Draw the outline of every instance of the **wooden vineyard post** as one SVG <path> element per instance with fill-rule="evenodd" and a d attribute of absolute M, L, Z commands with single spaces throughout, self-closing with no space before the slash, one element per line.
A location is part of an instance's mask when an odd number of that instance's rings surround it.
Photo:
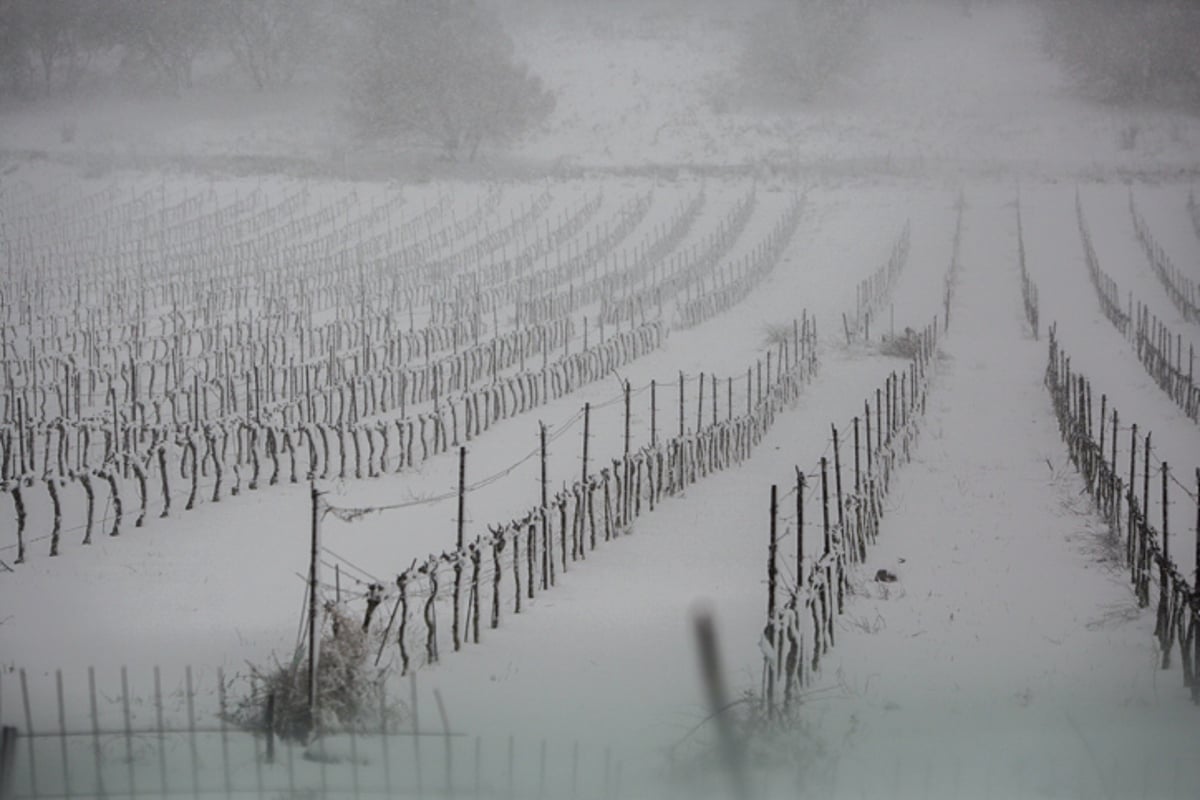
<path fill-rule="evenodd" d="M 540 462 L 540 483 L 541 489 L 540 496 L 541 508 L 546 508 L 548 504 L 547 446 L 547 436 L 545 423 L 539 420 Z"/>
<path fill-rule="evenodd" d="M 829 644 L 833 644 L 832 605 L 833 574 L 831 553 L 832 547 L 829 513 L 829 504 L 827 460 L 823 455 L 820 460 L 821 476 L 823 540 L 823 553 L 822 560 L 826 562 L 823 595 L 823 603 L 826 607 L 826 620 Z"/>
<path fill-rule="evenodd" d="M 797 478 L 796 491 L 796 521 L 797 540 L 796 555 L 796 580 L 798 593 L 803 587 L 804 581 L 803 561 L 804 557 L 804 498 L 806 479 L 800 467 L 795 468 Z"/>
<path fill-rule="evenodd" d="M 24 404 L 24 396 L 17 396 L 15 402 L 15 413 L 17 425 L 17 468 L 14 475 L 19 479 L 26 470 L 26 459 L 25 454 L 26 438 Z M 114 440 L 116 436 L 114 421 Z"/>
<path fill-rule="evenodd" d="M 1146 432 L 1145 449 L 1141 457 L 1141 517 L 1142 525 L 1150 524 L 1150 457 L 1151 447 L 1150 442 L 1154 432 Z"/>
<path fill-rule="evenodd" d="M 821 472 L 822 503 L 823 515 L 822 519 L 823 531 L 823 555 L 828 556 L 831 551 L 831 537 L 828 500 L 829 495 L 828 490 L 827 459 L 823 455 L 820 462 Z"/>
<path fill-rule="evenodd" d="M 873 471 L 873 455 L 872 436 L 871 415 L 870 402 L 868 398 L 864 403 L 865 436 L 866 450 L 866 470 L 868 482 L 870 482 Z"/>
<path fill-rule="evenodd" d="M 458 503 L 456 543 L 456 549 L 462 550 L 464 542 L 465 512 L 465 500 L 466 486 L 465 482 L 466 472 L 467 448 L 460 445 L 459 462 Z"/>
<path fill-rule="evenodd" d="M 582 452 L 581 483 L 581 487 L 586 488 L 588 476 L 588 447 L 590 435 L 590 403 L 585 403 L 584 410 L 584 422 Z"/>
<path fill-rule="evenodd" d="M 806 361 L 810 358 L 815 340 L 816 329 L 814 320 L 810 328 L 807 309 L 802 309 L 802 315 L 800 323 L 800 357 L 802 361 Z"/>
<path fill-rule="evenodd" d="M 1093 405 L 1091 387 L 1090 381 L 1081 377 L 1081 388 L 1085 399 L 1086 415 L 1085 420 L 1086 426 L 1085 430 L 1086 436 L 1089 442 L 1094 440 L 1093 411 Z M 1090 466 L 1092 456 L 1089 451 L 1088 458 L 1088 462 Z M 1089 474 L 1092 468 L 1089 466 Z"/>
<path fill-rule="evenodd" d="M 1170 476 L 1169 465 L 1165 460 L 1162 464 L 1162 558 L 1165 563 L 1170 563 L 1169 536 L 1169 516 L 1168 489 Z M 1166 582 L 1164 581 L 1164 592 Z"/>
<path fill-rule="evenodd" d="M 1136 499 L 1135 488 L 1136 464 L 1138 445 L 1138 427 L 1135 422 L 1131 427 L 1131 439 L 1129 480 L 1127 489 L 1128 495 L 1128 515 L 1126 537 L 1126 551 L 1127 563 L 1132 567 L 1134 559 L 1135 547 L 1135 511 Z"/>
<path fill-rule="evenodd" d="M 770 494 L 770 516 L 769 539 L 768 572 L 768 609 L 766 635 L 769 644 L 775 645 L 777 566 L 777 489 L 777 485 L 772 484 Z M 775 676 L 773 666 L 767 668 L 767 700 L 768 714 L 773 716 L 774 703 Z"/>
<path fill-rule="evenodd" d="M 631 395 L 631 386 L 627 379 L 624 385 L 624 401 L 625 405 L 624 426 L 624 434 L 623 495 L 624 501 L 622 511 L 622 520 L 624 524 L 629 525 L 631 509 L 632 492 L 630 487 L 631 483 L 630 455 L 631 439 L 631 415 L 630 411 Z"/>
<path fill-rule="evenodd" d="M 320 633 L 318 625 L 319 601 L 318 597 L 319 579 L 319 555 L 320 543 L 319 532 L 320 510 L 320 494 L 316 488 L 315 481 L 310 484 L 311 512 L 311 545 L 310 558 L 308 624 L 309 654 L 307 682 L 307 698 L 310 726 L 315 725 L 317 697 L 317 664 Z"/>
<path fill-rule="evenodd" d="M 876 452 L 881 454 L 883 445 L 883 428 L 882 405 L 882 395 L 881 390 L 877 387 L 875 391 L 876 432 Z"/>
<path fill-rule="evenodd" d="M 1158 634 L 1162 651 L 1161 668 L 1165 670 L 1170 668 L 1171 619 L 1168 608 L 1169 576 L 1168 572 L 1170 563 L 1168 498 L 1169 472 L 1169 464 L 1163 461 L 1162 469 L 1162 548 L 1159 575 L 1160 595 L 1157 617 L 1158 623 Z"/>
<path fill-rule="evenodd" d="M 793 317 L 792 335 L 792 362 L 793 366 L 799 364 L 802 359 L 799 330 L 799 321 Z"/>
<path fill-rule="evenodd" d="M 886 408 L 886 419 L 887 433 L 886 440 L 889 444 L 896 429 L 896 421 L 894 397 L 895 397 L 894 384 L 894 373 L 888 376 L 885 382 Z"/>
<path fill-rule="evenodd" d="M 1138 530 L 1139 539 L 1136 571 L 1137 577 L 1136 584 L 1139 606 L 1143 608 L 1148 606 L 1149 599 L 1145 592 L 1145 585 L 1149 543 L 1149 533 L 1148 529 L 1150 508 L 1149 502 L 1151 462 L 1151 443 L 1152 433 L 1147 433 L 1144 442 L 1143 469 L 1143 499 Z"/>
<path fill-rule="evenodd" d="M 1107 404 L 1107 395 L 1103 392 L 1101 397 L 1100 430 L 1100 436 L 1097 454 L 1098 461 L 1102 462 L 1104 456 L 1106 440 L 1105 439 L 1106 430 Z M 1103 504 L 1107 487 L 1098 487 L 1098 495 L 1101 499 L 1101 504 Z"/>
<path fill-rule="evenodd" d="M 1194 395 L 1196 390 L 1195 371 L 1195 345 L 1188 343 L 1188 391 Z M 1195 401 L 1190 401 L 1188 410 L 1195 418 L 1196 412 Z M 76 402 L 79 402 L 79 391 L 76 389 Z"/>
<path fill-rule="evenodd" d="M 460 619 L 461 585 L 463 568 L 462 561 L 465 527 L 466 462 L 467 450 L 465 446 L 460 446 L 459 457 L 459 471 L 456 546 L 454 561 L 454 586 L 452 630 L 454 651 L 461 650 Z"/>
<path fill-rule="evenodd" d="M 25 541 L 24 534 L 26 523 L 27 515 L 21 490 L 21 480 L 19 476 L 10 490 L 14 503 L 16 515 L 17 555 L 14 563 L 20 564 L 25 562 Z M 87 531 L 90 537 L 90 525 Z M 86 538 L 84 544 L 89 542 Z"/>
<path fill-rule="evenodd" d="M 113 420 L 113 454 L 115 458 L 117 450 L 121 448 L 121 444 L 122 440 L 120 418 L 118 414 L 117 401 L 115 389 L 112 389 L 109 396 L 111 403 L 110 407 Z M 128 479 L 128 463 L 127 459 L 121 459 L 122 462 L 123 476 Z M 31 470 L 32 469 L 33 453 L 30 453 Z"/>
<path fill-rule="evenodd" d="M 853 419 L 854 435 L 854 451 L 855 497 L 854 509 L 856 533 L 859 539 L 861 560 L 865 563 L 866 557 L 865 545 L 867 533 L 864 516 L 860 456 L 860 421 L 857 416 Z"/>
<path fill-rule="evenodd" d="M 834 463 L 835 486 L 837 503 L 838 525 L 843 540 L 848 540 L 845 524 L 844 507 L 841 474 L 840 455 L 839 436 L 836 425 L 831 425 L 833 437 Z M 865 561 L 865 549 L 862 549 L 862 557 Z M 855 543 L 850 542 L 852 549 Z M 863 547 L 860 541 L 858 546 Z"/>
<path fill-rule="evenodd" d="M 696 429 L 697 433 L 703 429 L 703 413 L 704 391 L 704 373 L 700 372 L 698 381 L 697 404 L 697 424 Z"/>
<path fill-rule="evenodd" d="M 1117 475 L 1118 463 L 1118 445 L 1119 415 L 1117 410 L 1114 406 L 1112 413 L 1111 458 L 1111 468 L 1109 472 L 1109 492 L 1111 505 L 1111 528 L 1115 536 L 1119 536 L 1119 527 L 1121 516 L 1121 498 L 1118 490 L 1119 482 Z"/>
<path fill-rule="evenodd" d="M 685 434 L 685 380 L 684 373 L 681 371 L 678 378 L 679 386 L 679 435 L 681 439 Z"/>
<path fill-rule="evenodd" d="M 1195 473 L 1197 492 L 1196 522 L 1194 547 L 1195 553 L 1195 568 L 1192 586 L 1193 593 L 1200 591 L 1200 468 L 1196 468 Z M 1199 627 L 1193 618 L 1192 628 L 1195 632 L 1192 637 L 1194 650 L 1192 661 L 1193 678 L 1191 688 L 1192 699 L 1195 704 L 1200 705 L 1200 631 L 1195 630 Z M 1186 648 L 1187 644 L 1185 640 L 1180 646 Z"/>
<path fill-rule="evenodd" d="M 860 451 L 860 418 L 855 416 L 853 420 L 854 434 L 854 459 L 855 481 L 855 495 L 861 494 L 862 485 L 861 478 Z"/>
<path fill-rule="evenodd" d="M 657 387 L 656 380 L 652 379 L 650 386 L 650 439 L 652 448 L 656 447 L 657 443 L 657 412 L 656 391 Z"/>
<path fill-rule="evenodd" d="M 710 379 L 711 393 L 712 417 L 712 424 L 715 428 L 718 422 L 718 380 L 714 374 Z"/>

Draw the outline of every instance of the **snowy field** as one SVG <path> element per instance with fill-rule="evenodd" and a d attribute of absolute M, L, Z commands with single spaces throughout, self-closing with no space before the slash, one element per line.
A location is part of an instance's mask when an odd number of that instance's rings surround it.
<path fill-rule="evenodd" d="M 1167 359 L 1194 394 L 1200 319 L 1173 300 L 1138 238 L 1130 199 L 1181 281 L 1200 282 L 1199 124 L 1193 116 L 1086 105 L 1040 51 L 1033 16 L 1020 4 L 978 4 L 970 16 L 921 2 L 878 11 L 872 60 L 840 89 L 795 115 L 713 111 L 713 83 L 734 58 L 739 15 L 716 8 L 684 20 L 621 2 L 605 20 L 510 0 L 525 21 L 512 34 L 559 98 L 551 121 L 492 175 L 411 174 L 403 159 L 371 176 L 382 156 L 345 150 L 325 107 L 228 116 L 217 100 L 182 112 L 129 100 L 128 114 L 78 105 L 79 139 L 53 145 L 62 109 L 34 109 L 0 123 L 0 222 L 8 268 L 2 285 L 4 493 L 0 493 L 0 721 L 26 732 L 81 734 L 19 739 L 15 797 L 167 795 L 161 788 L 240 796 L 396 796 L 731 797 L 693 638 L 697 613 L 714 614 L 732 717 L 745 720 L 763 699 L 770 486 L 785 495 L 780 594 L 795 585 L 795 471 L 809 475 L 802 537 L 810 569 L 824 542 L 816 477 L 838 429 L 842 472 L 853 475 L 855 420 L 888 377 L 913 368 L 883 342 L 940 325 L 912 459 L 892 474 L 877 544 L 847 570 L 845 608 L 791 719 L 744 728 L 750 797 L 1187 798 L 1200 786 L 1189 653 L 1176 641 L 1166 665 L 1156 627 L 1160 572 L 1140 608 L 1121 540 L 1097 511 L 1062 439 L 1046 382 L 1049 327 L 1108 414 L 1118 409 L 1117 475 L 1130 476 L 1131 424 L 1152 435 L 1150 467 L 1139 448 L 1132 477 L 1161 543 L 1167 485 L 1171 559 L 1191 588 L 1200 565 L 1200 427 L 1184 386 L 1175 398 L 1144 368 L 1136 332 L 1109 321 L 1089 274 L 1079 212 L 1120 311 L 1143 308 L 1169 330 Z M 370 583 L 384 587 L 369 636 L 403 716 L 394 730 L 327 737 L 342 763 L 315 763 L 288 745 L 274 766 L 259 762 L 260 739 L 218 729 L 222 673 L 235 697 L 249 691 L 249 665 L 289 659 L 303 639 L 317 489 L 319 598 L 361 621 Z M 583 471 L 614 490 L 625 453 L 645 459 L 636 518 L 598 498 L 600 543 L 587 542 L 587 515 L 572 492 Z M 746 446 L 735 459 L 657 494 L 650 482 L 654 453 L 693 458 L 727 433 Z M 455 648 L 453 566 L 459 538 L 481 554 L 477 644 L 465 619 Z M 285 175 L 192 171 L 240 156 L 289 158 Z M 1041 320 L 1032 327 L 1022 307 L 1020 244 Z M 552 532 L 572 514 L 561 540 L 541 539 L 543 475 Z M 1179 630 L 1200 638 L 1195 609 L 1179 608 Z M 201 736 L 136 734 L 164 726 L 205 728 Z M 1134 149 L 1120 143 L 1130 124 L 1140 128 Z M 460 447 L 467 448 L 460 513 Z"/>

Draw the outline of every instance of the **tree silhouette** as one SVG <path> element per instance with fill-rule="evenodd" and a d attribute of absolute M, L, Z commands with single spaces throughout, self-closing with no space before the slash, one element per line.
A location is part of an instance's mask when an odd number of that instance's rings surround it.
<path fill-rule="evenodd" d="M 449 159 L 474 158 L 482 141 L 507 142 L 542 120 L 553 110 L 553 96 L 515 59 L 513 45 L 495 17 L 469 0 L 366 0 L 358 6 L 349 77 L 352 115 L 361 132 L 378 138 L 413 132 L 438 142 Z"/>

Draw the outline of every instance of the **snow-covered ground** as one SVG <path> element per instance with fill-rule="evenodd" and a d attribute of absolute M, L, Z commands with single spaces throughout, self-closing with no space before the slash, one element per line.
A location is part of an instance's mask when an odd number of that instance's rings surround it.
<path fill-rule="evenodd" d="M 798 233 L 773 273 L 736 307 L 692 329 L 672 332 L 665 345 L 607 379 L 494 428 L 471 445 L 470 475 L 495 475 L 536 448 L 538 419 L 550 425 L 552 486 L 578 475 L 580 406 L 593 403 L 593 458 L 620 454 L 620 380 L 661 384 L 660 413 L 672 426 L 677 375 L 737 376 L 765 352 L 768 325 L 815 313 L 820 330 L 821 371 L 742 468 L 712 476 L 639 521 L 631 535 L 600 549 L 477 645 L 417 671 L 423 728 L 436 729 L 434 690 L 446 703 L 453 728 L 497 743 L 514 733 L 527 768 L 538 742 L 548 741 L 560 760 L 568 742 L 583 741 L 591 776 L 605 747 L 622 766 L 621 796 L 727 796 L 722 774 L 711 768 L 713 730 L 699 678 L 690 622 L 698 607 L 714 610 L 731 692 L 757 692 L 761 683 L 768 491 L 829 452 L 831 422 L 842 428 L 890 371 L 905 365 L 864 342 L 844 343 L 841 314 L 854 311 L 855 285 L 882 264 L 905 220 L 912 224 L 911 256 L 876 331 L 924 326 L 940 311 L 960 189 L 964 203 L 959 282 L 918 447 L 889 498 L 879 544 L 852 577 L 854 589 L 833 650 L 807 688 L 797 724 L 772 746 L 756 746 L 754 790 L 773 797 L 1192 797 L 1200 777 L 1193 749 L 1197 718 L 1177 665 L 1161 671 L 1152 610 L 1138 610 L 1126 573 L 1067 458 L 1043 383 L 1049 322 L 1081 371 L 1129 423 L 1154 432 L 1155 453 L 1185 479 L 1200 462 L 1200 431 L 1144 372 L 1131 346 L 1103 317 L 1088 278 L 1075 217 L 1076 181 L 1102 268 L 1193 343 L 1200 335 L 1175 313 L 1133 235 L 1126 177 L 1150 227 L 1177 266 L 1200 278 L 1200 242 L 1185 211 L 1189 184 L 1200 167 L 1200 121 L 1173 113 L 1093 107 L 1076 98 L 1040 50 L 1031 10 L 1020 4 L 894 4 L 878 10 L 871 59 L 857 75 L 801 113 L 714 112 L 711 101 L 720 72 L 734 62 L 741 14 L 716 9 L 692 17 L 623 3 L 607 18 L 527 11 L 513 36 L 559 96 L 555 116 L 520 152 L 521 158 L 617 171 L 654 165 L 716 166 L 773 163 L 795 173 L 758 181 L 759 203 L 734 258 L 761 238 L 795 189 L 808 191 Z M 204 713 L 213 712 L 215 668 L 234 673 L 294 646 L 302 607 L 309 531 L 308 487 L 299 484 L 243 494 L 49 559 L 41 551 L 0 578 L 0 711 L 6 724 L 25 725 L 16 669 L 29 673 L 35 730 L 57 725 L 53 670 L 65 670 L 69 728 L 88 729 L 86 665 L 97 666 L 104 720 L 120 728 L 119 666 L 129 664 L 139 724 L 152 721 L 150 670 L 159 664 L 176 691 L 185 665 L 194 665 Z M 227 95 L 212 102 L 36 110 L 2 122 L 0 148 L 48 150 L 57 163 L 19 161 L 5 182 L 26 182 L 60 202 L 114 179 L 75 174 L 96 153 L 169 159 L 262 155 L 354 159 L 319 106 L 306 127 L 291 104 L 229 118 Z M 347 588 L 369 575 L 388 582 L 414 558 L 452 548 L 457 507 L 450 499 L 345 524 L 327 516 L 323 544 L 343 560 Z M 641 191 L 657 191 L 651 213 L 633 240 L 667 218 L 702 179 L 609 178 L 550 183 L 552 218 L 596 188 L 606 192 L 601 218 Z M 448 453 L 399 476 L 322 484 L 335 504 L 358 507 L 437 495 L 455 488 L 457 463 Z M 468 525 L 479 531 L 537 503 L 537 461 L 533 459 L 467 498 Z M 1042 339 L 1034 342 L 1023 320 L 1017 268 L 1016 203 L 1019 194 L 1029 269 L 1041 292 Z M 704 183 L 709 200 L 692 236 L 703 235 L 749 187 L 750 175 Z M 1171 512 L 1180 568 L 1192 570 L 1196 504 L 1180 491 Z M 464 214 L 483 192 L 479 184 L 436 183 L 413 186 L 402 216 L 449 191 Z M 206 179 L 225 197 L 257 187 L 278 199 L 296 187 L 292 179 Z M 312 182 L 321 197 L 386 197 L 394 185 Z M 507 184 L 495 217 L 501 225 L 540 185 Z M 634 408 L 635 445 L 647 439 L 648 394 Z M 75 143 L 56 143 L 65 112 L 81 117 Z M 11 561 L 11 518 L 0 520 L 0 561 Z M 158 175 L 128 174 L 121 185 L 152 186 Z M 1122 130 L 1139 128 L 1134 149 L 1121 149 Z M 879 567 L 898 574 L 895 585 L 871 580 Z M 678 782 L 664 781 L 668 754 L 676 762 Z M 456 761 L 469 785 L 469 746 Z M 407 682 L 394 679 L 388 694 L 407 697 Z M 149 743 L 136 762 L 156 769 Z"/>

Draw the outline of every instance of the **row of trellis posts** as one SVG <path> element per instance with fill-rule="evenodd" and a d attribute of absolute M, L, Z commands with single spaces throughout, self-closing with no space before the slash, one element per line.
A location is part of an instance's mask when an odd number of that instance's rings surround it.
<path fill-rule="evenodd" d="M 231 374 L 217 382 L 220 413 L 216 419 L 209 416 L 209 380 L 196 376 L 169 399 L 141 397 L 136 388 L 149 372 L 152 396 L 157 365 L 124 370 L 125 390 L 115 386 L 112 373 L 103 405 L 110 410 L 109 419 L 63 413 L 49 423 L 38 418 L 28 397 L 4 395 L 8 423 L 0 427 L 0 490 L 12 496 L 16 520 L 17 563 L 26 558 L 26 499 L 33 486 L 44 487 L 53 520 L 49 533 L 51 555 L 57 554 L 60 535 L 81 530 L 84 543 L 90 542 L 96 496 L 104 485 L 114 512 L 109 534 L 120 532 L 122 509 L 132 506 L 122 489 L 131 479 L 135 484 L 138 527 L 149 513 L 155 486 L 161 484 L 161 517 L 169 516 L 172 491 L 167 478 L 174 471 L 192 485 L 180 504 L 192 509 L 205 488 L 217 502 L 226 486 L 233 494 L 249 489 L 297 476 L 297 461 L 307 461 L 310 478 L 318 462 L 322 479 L 330 477 L 332 461 L 338 477 L 376 475 L 389 470 L 389 456 L 402 467 L 413 462 L 414 441 L 428 455 L 427 422 L 435 454 L 447 439 L 458 445 L 460 425 L 468 439 L 495 416 L 509 416 L 508 404 L 527 409 L 527 395 L 568 393 L 599 360 L 602 372 L 614 366 L 601 319 L 601 347 L 589 347 L 586 318 L 583 331 L 584 351 L 568 354 L 574 321 L 565 316 L 480 343 L 469 344 L 457 324 L 406 333 L 376 319 L 364 319 L 362 329 L 339 322 L 328 346 L 328 360 L 309 353 L 311 364 L 232 370 L 244 378 L 245 406 L 241 410 Z M 664 326 L 652 321 L 635 327 L 631 319 L 629 330 L 610 337 L 639 356 L 648 337 L 661 341 Z M 704 253 L 692 255 L 707 263 L 730 245 L 727 225 Z M 77 380 L 72 404 L 70 382 L 57 385 L 60 404 L 78 411 L 82 389 Z M 673 242 L 695 217 L 684 212 L 676 225 L 658 235 Z M 437 348 L 453 346 L 454 353 L 431 362 L 431 331 L 437 334 Z M 778 250 L 765 244 L 755 250 L 756 257 L 774 263 Z M 542 355 L 542 372 L 525 369 L 526 356 Z M 408 405 L 433 401 L 433 412 L 411 413 Z M 242 330 L 239 322 L 224 344 L 240 343 Z M 520 362 L 519 375 L 502 377 L 497 373 Z M 81 504 L 87 508 L 86 520 L 69 518 Z M 562 363 L 550 363 L 550 351 L 562 348 Z M 258 330 L 252 314 L 246 324 L 249 338 Z M 792 231 L 801 199 L 795 198 L 791 210 Z M 402 344 L 406 334 L 413 337 L 407 359 Z M 737 208 L 752 209 L 753 192 Z M 85 503 L 65 502 L 81 490 Z M 412 355 L 423 351 L 425 364 L 413 363 Z M 397 412 L 399 418 L 359 420 Z M 736 213 L 736 222 L 744 227 L 744 213 Z M 260 463 L 272 461 L 260 478 Z M 262 351 L 270 357 L 273 338 Z"/>
<path fill-rule="evenodd" d="M 460 461 L 460 515 L 454 550 L 433 554 L 399 573 L 391 586 L 371 585 L 364 598 L 363 626 L 369 629 L 378 610 L 387 615 L 374 660 L 378 664 L 386 647 L 395 644 L 401 673 L 441 660 L 444 631 L 439 631 L 439 601 L 450 606 L 450 640 L 454 650 L 480 642 L 482 627 L 498 628 L 504 613 L 520 614 L 525 603 L 555 586 L 558 579 L 600 545 L 630 533 L 637 518 L 704 477 L 741 464 L 771 428 L 778 413 L 793 403 L 818 369 L 815 320 L 806 313 L 771 353 L 751 367 L 745 373 L 746 412 L 734 415 L 734 378 L 724 380 L 726 415 L 718 416 L 719 382 L 712 376 L 707 394 L 702 379 L 696 400 L 696 429 L 689 431 L 685 425 L 681 374 L 679 434 L 663 437 L 652 421 L 650 442 L 635 451 L 629 438 L 629 405 L 633 387 L 625 385 L 626 432 L 624 454 L 597 468 L 587 458 L 589 406 L 585 404 L 582 473 L 569 487 L 551 495 L 543 469 L 541 502 L 516 519 L 488 526 L 487 534 L 465 537 L 461 502 L 465 487 L 465 461 Z M 320 561 L 320 522 L 326 513 L 348 522 L 389 507 L 344 509 L 332 506 L 313 488 L 313 552 L 306 603 L 309 653 L 307 662 L 310 697 L 316 703 L 322 603 L 323 584 L 317 572 Z M 897 380 L 889 396 L 889 420 L 893 409 L 913 407 L 907 392 L 909 377 Z M 656 409 L 656 382 L 649 384 L 652 420 Z M 510 589 L 503 589 L 506 574 L 511 577 Z M 544 457 L 545 429 L 541 428 Z"/>
<path fill-rule="evenodd" d="M 862 417 L 852 418 L 854 488 L 842 485 L 841 438 L 837 425 L 832 424 L 833 482 L 831 493 L 828 457 L 819 458 L 819 471 L 811 476 L 796 467 L 796 484 L 780 499 L 777 484 L 771 486 L 767 576 L 768 590 L 766 622 L 761 640 L 764 657 L 762 696 L 767 715 L 788 714 L 809 677 L 835 642 L 835 619 L 844 609 L 851 565 L 866 563 L 867 546 L 876 542 L 893 475 L 902 464 L 909 462 L 926 408 L 926 398 L 936 363 L 939 331 L 947 332 L 961 261 L 961 250 L 965 196 L 960 190 L 956 199 L 951 257 L 942 279 L 943 316 L 918 332 L 907 331 L 905 337 L 888 343 L 893 354 L 907 353 L 910 359 L 907 370 L 890 374 L 874 393 L 874 427 L 870 396 L 864 400 Z M 859 323 L 866 325 L 870 308 L 881 307 L 907 259 L 911 226 L 906 222 L 887 264 L 859 288 Z M 820 479 L 822 549 L 818 556 L 805 555 L 805 530 L 805 504 L 818 485 L 808 486 L 809 478 Z M 789 533 L 780 531 L 780 523 L 791 524 L 790 534 L 796 538 L 795 566 L 790 585 L 781 585 L 779 541 Z M 780 517 L 780 502 L 794 497 L 795 511 L 790 517 Z M 850 328 L 843 317 L 848 342 Z"/>
<path fill-rule="evenodd" d="M 877 541 L 886 498 L 896 469 L 908 462 L 923 418 L 938 340 L 938 319 L 910 339 L 913 354 L 906 370 L 891 373 L 880 388 L 864 401 L 862 416 L 852 418 L 853 484 L 843 480 L 843 434 L 832 424 L 832 465 L 827 456 L 821 456 L 817 473 L 808 476 L 797 466 L 795 486 L 781 498 L 778 485 L 770 486 L 770 533 L 767 566 L 767 622 L 761 642 L 764 654 L 763 697 L 769 714 L 789 710 L 811 673 L 819 668 L 821 658 L 835 643 L 835 620 L 843 611 L 850 584 L 849 566 L 866 562 L 867 546 Z M 795 538 L 794 567 L 781 569 L 780 542 L 789 535 Z M 820 491 L 820 520 L 805 521 L 806 502 Z M 806 551 L 806 530 L 819 526 L 821 547 L 815 554 Z M 781 504 L 794 499 L 794 513 L 781 515 Z"/>
<path fill-rule="evenodd" d="M 1087 224 L 1080 195 L 1076 191 L 1076 216 L 1087 267 L 1103 313 L 1113 326 L 1135 347 L 1137 355 L 1147 372 L 1193 422 L 1200 422 L 1200 386 L 1196 383 L 1194 347 L 1189 343 L 1186 370 L 1183 358 L 1183 335 L 1173 331 L 1139 300 L 1136 304 L 1131 291 L 1126 296 L 1126 305 L 1122 306 L 1120 289 L 1114 279 L 1101 268 Z M 1131 195 L 1131 210 L 1139 240 L 1146 252 L 1149 262 L 1186 319 L 1194 316 L 1194 308 L 1189 308 L 1177 284 L 1172 283 L 1167 274 L 1174 268 L 1165 262 L 1165 253 L 1153 239 L 1133 204 Z"/>
<path fill-rule="evenodd" d="M 1178 641 L 1185 685 L 1190 687 L 1193 700 L 1200 705 L 1200 593 L 1196 588 L 1200 581 L 1200 468 L 1195 473 L 1197 495 L 1193 495 L 1176 477 L 1167 462 L 1160 462 L 1161 490 L 1161 522 L 1157 529 L 1151 519 L 1153 461 L 1152 436 L 1148 430 L 1141 439 L 1136 423 L 1128 427 L 1128 479 L 1123 478 L 1123 465 L 1119 464 L 1121 428 L 1118 409 L 1109 407 L 1107 395 L 1100 395 L 1099 417 L 1095 417 L 1095 404 L 1090 380 L 1071 369 L 1071 360 L 1058 344 L 1053 325 L 1050 330 L 1046 384 L 1051 394 L 1060 431 L 1068 450 L 1113 538 L 1124 540 L 1125 561 L 1139 606 L 1146 609 L 1152 603 L 1152 583 L 1158 582 L 1155 634 L 1159 644 L 1163 669 L 1169 668 L 1174 647 Z M 1195 573 L 1191 583 L 1171 557 L 1170 491 L 1173 484 L 1196 504 Z M 1137 486 L 1139 450 L 1141 454 L 1141 487 Z"/>

